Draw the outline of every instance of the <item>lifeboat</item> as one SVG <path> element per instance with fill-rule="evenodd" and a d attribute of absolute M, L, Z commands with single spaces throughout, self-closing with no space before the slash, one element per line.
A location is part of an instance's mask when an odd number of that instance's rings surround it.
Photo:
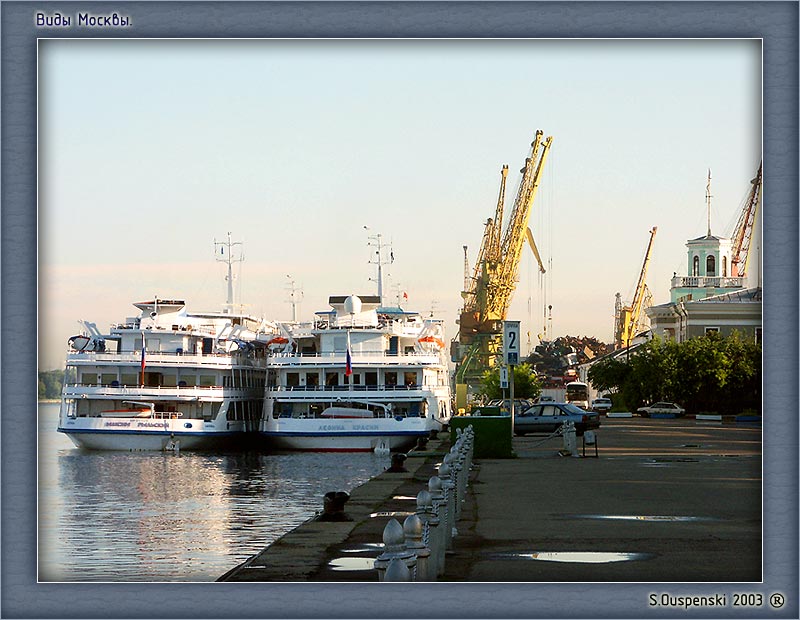
<path fill-rule="evenodd" d="M 426 336 L 418 339 L 419 342 L 424 343 L 432 343 L 437 345 L 439 349 L 444 348 L 445 344 L 442 340 L 437 337 L 433 336 Z"/>

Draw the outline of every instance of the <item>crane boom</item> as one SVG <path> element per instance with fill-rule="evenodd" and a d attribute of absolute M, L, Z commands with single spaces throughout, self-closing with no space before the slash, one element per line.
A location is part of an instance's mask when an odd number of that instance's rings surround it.
<path fill-rule="evenodd" d="M 637 325 L 638 325 L 644 300 L 647 295 L 646 276 L 655 236 L 658 228 L 654 226 L 650 231 L 650 238 L 638 280 L 633 301 L 629 307 L 622 306 L 618 295 L 617 301 L 616 314 L 618 314 L 618 330 L 615 339 L 618 348 L 624 348 L 629 346 L 635 335 Z"/>
<path fill-rule="evenodd" d="M 761 162 L 755 178 L 751 181 L 752 185 L 747 201 L 738 221 L 734 232 L 732 244 L 731 273 L 733 277 L 746 277 L 750 245 L 755 217 L 761 200 L 762 178 L 762 170 L 763 162 Z"/>

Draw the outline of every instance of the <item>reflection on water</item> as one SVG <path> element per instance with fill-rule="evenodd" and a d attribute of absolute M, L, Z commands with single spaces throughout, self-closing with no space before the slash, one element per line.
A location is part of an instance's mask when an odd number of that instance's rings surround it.
<path fill-rule="evenodd" d="M 58 404 L 39 405 L 39 581 L 212 581 L 321 509 L 323 494 L 332 490 L 349 491 L 389 466 L 389 457 L 365 453 L 339 454 L 263 454 L 252 452 L 219 454 L 90 452 L 76 449 L 66 437 L 56 432 Z"/>

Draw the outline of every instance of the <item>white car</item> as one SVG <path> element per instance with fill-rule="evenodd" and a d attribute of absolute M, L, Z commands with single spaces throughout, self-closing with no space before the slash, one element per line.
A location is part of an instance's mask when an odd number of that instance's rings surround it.
<path fill-rule="evenodd" d="M 600 397 L 592 401 L 591 405 L 591 409 L 599 413 L 606 413 L 610 410 L 612 406 L 612 402 L 610 398 Z"/>
<path fill-rule="evenodd" d="M 683 416 L 685 413 L 685 409 L 674 403 L 668 402 L 658 402 L 645 407 L 641 407 L 636 410 L 638 414 L 643 417 L 648 417 L 654 414 L 671 414 L 677 417 Z"/>

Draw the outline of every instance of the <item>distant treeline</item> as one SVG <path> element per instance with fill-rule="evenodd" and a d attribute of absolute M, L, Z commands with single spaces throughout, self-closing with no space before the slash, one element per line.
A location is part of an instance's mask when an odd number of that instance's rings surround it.
<path fill-rule="evenodd" d="M 60 399 L 64 377 L 64 370 L 53 370 L 51 371 L 38 371 L 38 399 Z M 72 379 L 74 379 L 75 372 L 72 368 L 70 374 Z"/>

